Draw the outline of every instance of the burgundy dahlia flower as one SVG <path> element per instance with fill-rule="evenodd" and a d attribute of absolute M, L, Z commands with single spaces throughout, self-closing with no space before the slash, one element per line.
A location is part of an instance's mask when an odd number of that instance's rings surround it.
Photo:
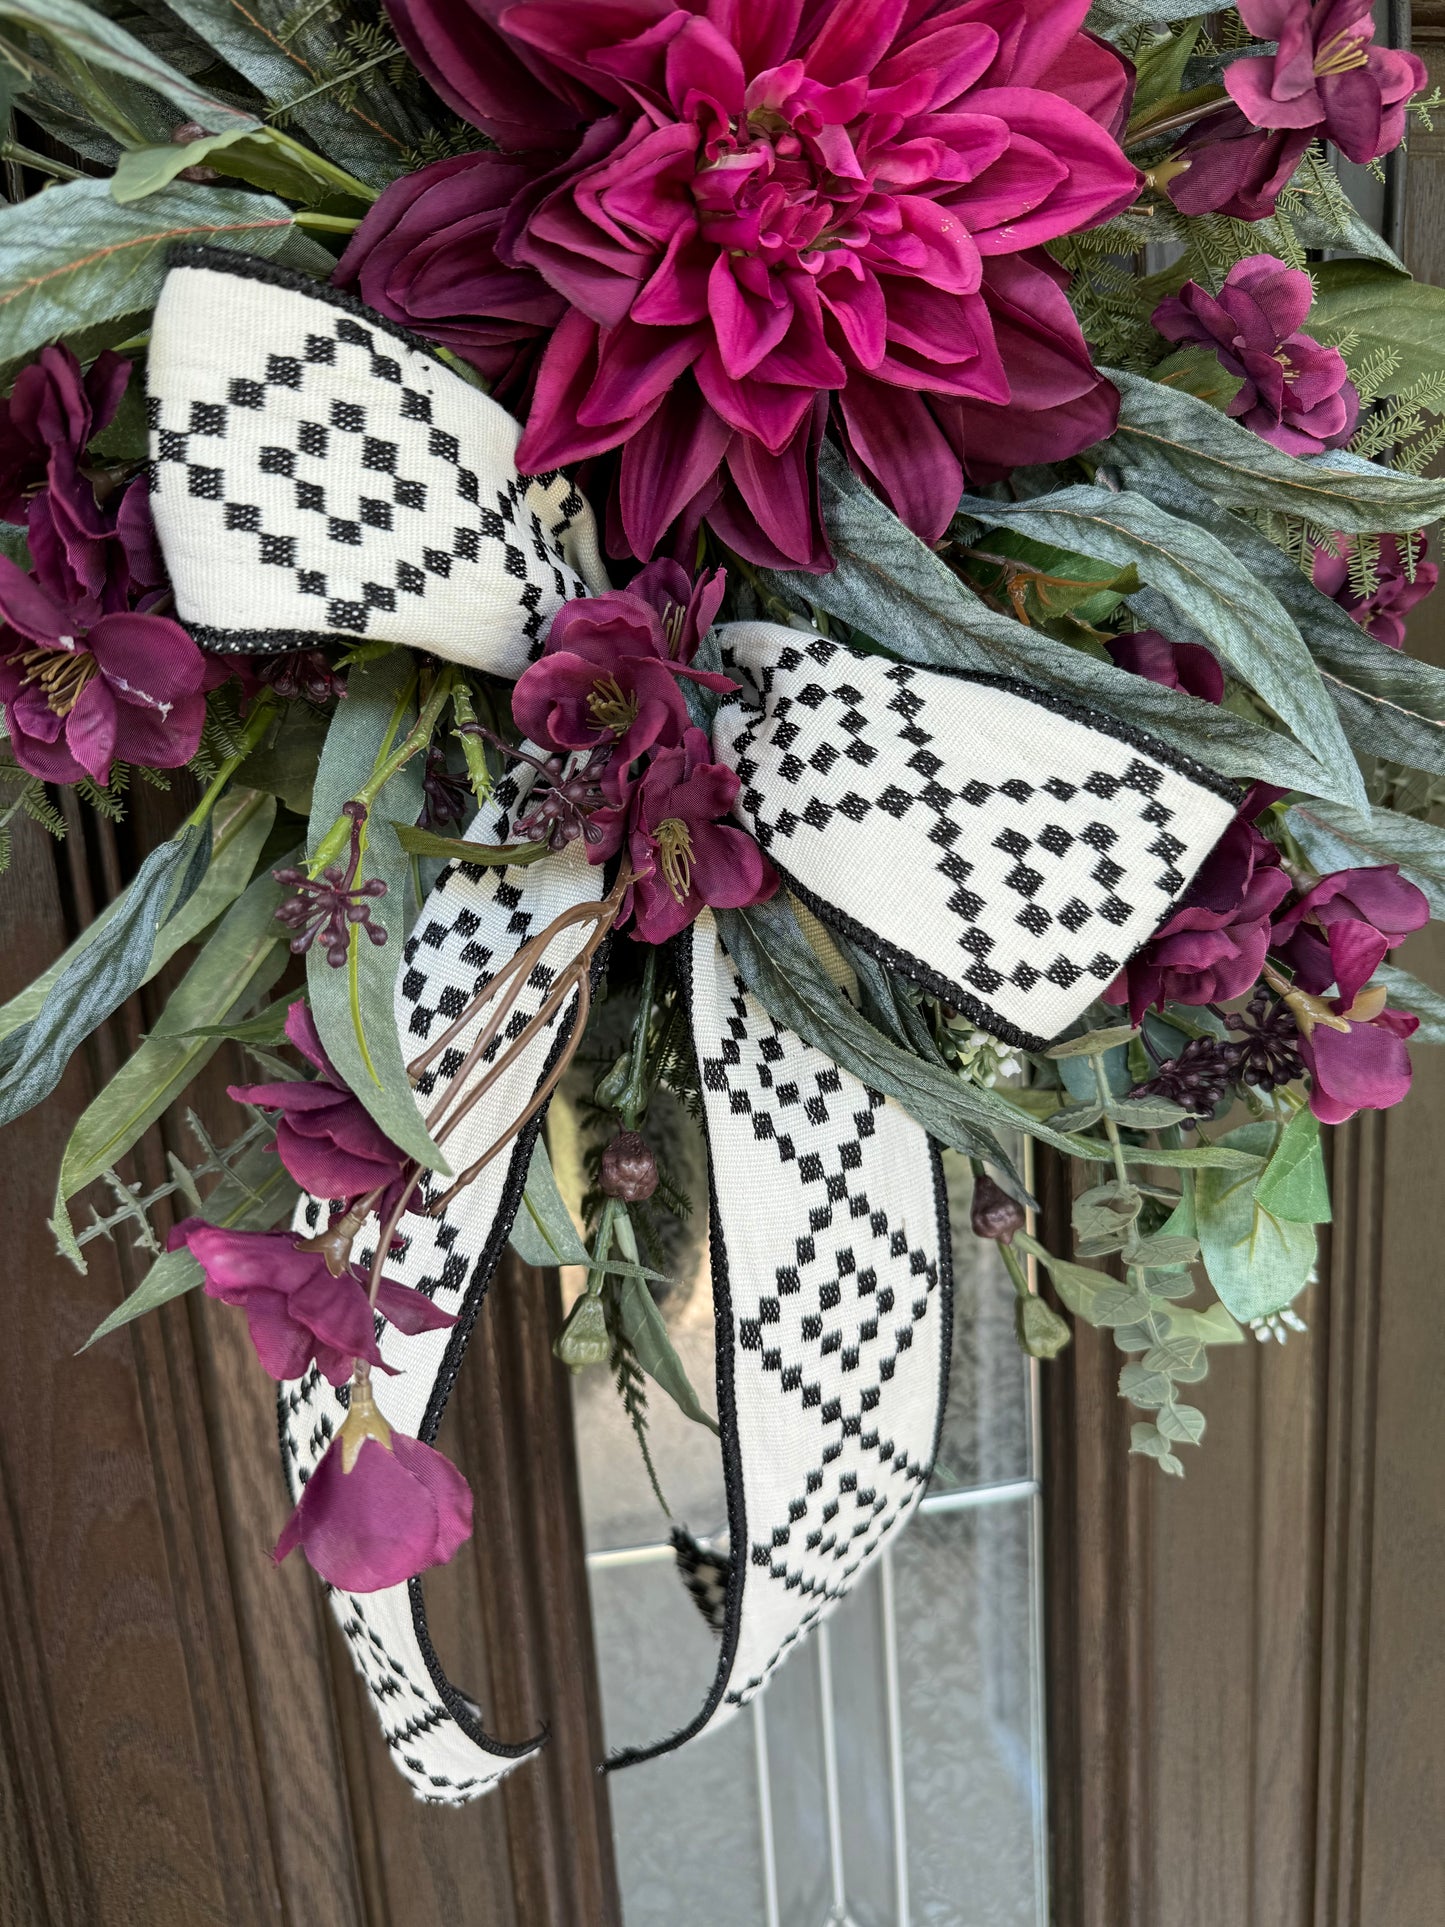
<path fill-rule="evenodd" d="M 1346 1008 L 1353 1004 L 1389 951 L 1429 920 L 1429 906 L 1424 894 L 1392 865 L 1349 869 L 1321 878 L 1274 920 L 1270 946 L 1289 964 L 1298 987 L 1317 996 L 1335 985 Z"/>
<path fill-rule="evenodd" d="M 289 1231 L 252 1232 L 222 1229 L 193 1216 L 175 1227 L 167 1242 L 172 1251 L 186 1245 L 205 1273 L 205 1294 L 245 1311 L 250 1335 L 263 1370 L 279 1381 L 300 1377 L 312 1360 L 333 1386 L 347 1382 L 357 1359 L 381 1365 L 366 1281 L 357 1269 L 348 1265 L 338 1276 L 331 1270 L 325 1254 Z M 453 1325 L 455 1318 L 414 1289 L 383 1278 L 378 1291 L 376 1310 L 405 1334 Z"/>
<path fill-rule="evenodd" d="M 204 695 L 210 664 L 185 630 L 173 620 L 153 614 L 101 611 L 101 605 L 88 596 L 68 604 L 8 558 L 0 557 L 0 693 L 17 764 L 46 781 L 73 783 L 85 776 L 104 786 L 116 759 L 164 770 L 185 764 L 197 750 L 205 713 Z"/>
<path fill-rule="evenodd" d="M 1222 365 L 1243 383 L 1226 411 L 1268 442 L 1290 454 L 1307 455 L 1343 445 L 1354 431 L 1360 399 L 1348 376 L 1343 354 L 1300 331 L 1314 298 L 1309 275 L 1263 253 L 1238 262 L 1229 272 L 1217 298 L 1193 280 L 1155 308 L 1152 325 L 1169 341 L 1200 343 L 1214 349 Z"/>
<path fill-rule="evenodd" d="M 1413 1068 L 1404 1042 L 1418 1027 L 1418 1016 L 1384 1007 L 1384 990 L 1368 990 L 1347 1007 L 1342 999 L 1334 1000 L 1330 1008 L 1347 1026 L 1339 1029 L 1324 1022 L 1301 1023 L 1298 1049 L 1311 1078 L 1310 1108 L 1322 1123 L 1339 1124 L 1363 1109 L 1389 1109 L 1409 1093 Z"/>
<path fill-rule="evenodd" d="M 105 546 L 113 526 L 80 466 L 87 443 L 112 420 L 128 382 L 132 365 L 107 349 L 84 374 L 74 352 L 62 345 L 52 345 L 18 375 L 9 399 L 0 403 L 0 519 L 32 528 L 32 541 L 57 545 L 68 561 L 76 587 L 98 596 L 106 579 Z"/>
<path fill-rule="evenodd" d="M 275 1146 L 285 1168 L 307 1192 L 318 1198 L 347 1201 L 398 1182 L 410 1160 L 384 1133 L 336 1072 L 323 1046 L 311 1010 L 303 999 L 288 1009 L 285 1027 L 287 1038 L 317 1072 L 316 1079 L 229 1088 L 227 1093 L 236 1100 L 279 1112 Z"/>
<path fill-rule="evenodd" d="M 622 913 L 633 918 L 633 935 L 641 941 L 659 944 L 678 934 L 708 905 L 719 908 L 742 907 L 771 897 L 779 887 L 777 873 L 754 839 L 738 826 L 725 822 L 741 786 L 733 770 L 709 761 L 710 745 L 703 729 L 688 728 L 679 746 L 656 753 L 625 804 L 600 814 L 606 821 L 606 839 L 588 855 L 593 862 L 605 861 L 626 837 L 629 859 L 636 876 Z"/>
<path fill-rule="evenodd" d="M 1249 990 L 1261 973 L 1270 939 L 1270 918 L 1291 888 L 1276 847 L 1241 814 L 1237 817 L 1201 867 L 1180 906 L 1145 947 L 1132 958 L 1104 996 L 1109 1003 L 1128 1003 L 1131 1021 L 1137 1025 L 1150 1004 L 1162 1006 L 1166 1000 L 1195 1005 L 1228 1000 Z"/>
<path fill-rule="evenodd" d="M 685 676 L 722 695 L 738 686 L 721 674 L 693 670 L 678 655 L 656 604 L 633 588 L 568 602 L 554 618 L 543 656 L 523 673 L 513 692 L 513 716 L 524 735 L 552 751 L 589 750 L 605 743 L 613 748 L 603 786 L 617 802 L 634 761 L 654 748 L 677 748 L 689 726 L 689 714 L 677 680 Z M 668 604 L 677 612 L 673 623 L 679 639 L 688 621 L 686 601 Z"/>
<path fill-rule="evenodd" d="M 1259 128 L 1302 130 L 1336 145 L 1349 160 L 1363 165 L 1398 147 L 1404 134 L 1407 101 L 1427 83 L 1425 64 L 1415 54 L 1375 47 L 1372 0 L 1247 0 L 1238 0 L 1238 11 L 1245 25 L 1259 38 L 1279 43 L 1275 53 L 1236 59 L 1225 69 L 1224 87 L 1249 121 Z"/>
<path fill-rule="evenodd" d="M 1116 143 L 1130 82 L 1119 57 L 1080 31 L 1087 0 L 709 0 L 695 9 L 672 0 L 389 0 L 389 11 L 408 52 L 446 100 L 510 152 L 482 171 L 444 162 L 388 193 L 358 230 L 341 271 L 365 293 L 378 288 L 430 333 L 425 307 L 444 284 L 459 313 L 549 328 L 518 462 L 533 473 L 619 449 L 615 522 L 631 552 L 646 558 L 681 517 L 684 533 L 704 517 L 739 551 L 762 563 L 828 567 L 816 496 L 816 452 L 830 420 L 852 459 L 921 535 L 936 539 L 953 515 L 974 445 L 987 463 L 1061 458 L 1109 431 L 1118 401 L 1097 375 L 1041 245 L 1109 218 L 1135 198 L 1140 179 Z M 497 264 L 528 278 L 505 307 L 488 294 Z M 533 307 L 543 287 L 563 303 L 559 321 Z"/>
<path fill-rule="evenodd" d="M 1144 630 L 1106 638 L 1105 646 L 1115 665 L 1164 686 L 1180 690 L 1214 705 L 1222 704 L 1225 687 L 1224 672 L 1213 654 L 1202 645 L 1172 642 L 1156 630 Z"/>
<path fill-rule="evenodd" d="M 393 1432 L 374 1405 L 369 1386 L 353 1385 L 350 1411 L 334 1440 L 311 1474 L 272 1554 L 278 1565 L 297 1545 L 320 1577 L 349 1593 L 367 1593 L 398 1585 L 432 1567 L 447 1563 L 472 1532 L 472 1494 L 464 1478 L 444 1455 L 401 1432 Z"/>
<path fill-rule="evenodd" d="M 1437 564 L 1424 560 L 1425 542 L 1421 539 L 1412 574 L 1395 535 L 1382 535 L 1376 570 L 1376 587 L 1363 598 L 1352 587 L 1349 574 L 1350 546 L 1344 537 L 1336 537 L 1337 552 L 1320 544 L 1315 547 L 1312 576 L 1315 585 L 1340 605 L 1372 638 L 1396 650 L 1403 648 L 1408 612 L 1436 588 L 1440 574 Z"/>

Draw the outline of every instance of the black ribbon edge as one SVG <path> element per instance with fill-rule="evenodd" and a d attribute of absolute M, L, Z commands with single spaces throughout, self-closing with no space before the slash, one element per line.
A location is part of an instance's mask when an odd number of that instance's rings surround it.
<path fill-rule="evenodd" d="M 702 1707 L 692 1720 L 663 1740 L 613 1751 L 600 1769 L 608 1773 L 656 1759 L 679 1748 L 702 1732 L 722 1704 L 736 1658 L 748 1568 L 746 1508 L 737 1420 L 734 1371 L 735 1329 L 727 1251 L 719 1208 L 711 1136 L 703 1126 L 707 1143 L 709 1202 L 709 1247 L 715 1311 L 715 1364 L 721 1450 L 727 1506 L 730 1563 L 720 1650 L 714 1678 Z M 954 1284 L 951 1224 L 940 1144 L 925 1133 L 930 1162 L 939 1246 L 940 1360 L 936 1419 L 928 1469 L 912 1508 L 890 1524 L 906 1523 L 913 1516 L 935 1468 L 946 1415 L 953 1352 Z M 693 973 L 698 927 L 696 921 L 686 935 L 678 978 L 691 1027 L 693 1019 Z M 725 958 L 729 953 L 714 925 L 714 939 Z"/>

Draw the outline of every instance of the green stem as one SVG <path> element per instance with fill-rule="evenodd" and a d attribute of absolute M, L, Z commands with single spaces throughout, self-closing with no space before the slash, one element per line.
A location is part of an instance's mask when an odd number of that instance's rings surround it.
<path fill-rule="evenodd" d="M 1113 1114 L 1113 1095 L 1109 1087 L 1101 1055 L 1096 1053 L 1091 1059 L 1098 1101 L 1103 1108 L 1105 1133 L 1110 1145 L 1117 1178 L 1121 1187 L 1132 1188 L 1119 1130 Z"/>
<path fill-rule="evenodd" d="M 1019 1299 L 1026 1299 L 1032 1296 L 1027 1276 L 1017 1254 L 1010 1245 L 999 1242 L 998 1249 L 1016 1294 Z"/>
<path fill-rule="evenodd" d="M 54 179 L 70 182 L 93 178 L 61 161 L 40 154 L 12 140 L 0 141 L 0 159 L 50 175 Z"/>
<path fill-rule="evenodd" d="M 220 766 L 184 827 L 189 828 L 207 820 L 231 778 L 257 746 L 276 713 L 278 705 L 275 697 L 267 694 L 256 701 L 240 733 L 237 751 Z"/>
<path fill-rule="evenodd" d="M 299 210 L 294 216 L 295 225 L 304 229 L 351 234 L 361 223 L 360 217 L 338 216 Z"/>
<path fill-rule="evenodd" d="M 619 1099 L 617 1109 L 626 1130 L 635 1131 L 647 1107 L 648 1093 L 646 1087 L 646 1048 L 654 1004 L 657 961 L 656 946 L 648 946 L 638 1011 L 631 1042 L 631 1059 L 627 1083 Z"/>
<path fill-rule="evenodd" d="M 1127 128 L 1123 143 L 1126 149 L 1148 139 L 1187 126 L 1228 101 L 1228 96 L 1221 86 L 1207 85 L 1177 97 L 1170 112 L 1146 115 Z"/>
<path fill-rule="evenodd" d="M 613 1235 L 622 1208 L 618 1200 L 610 1197 L 605 1200 L 599 1219 L 593 1245 L 593 1263 L 588 1274 L 586 1290 L 589 1295 L 600 1296 L 606 1277 L 606 1263 L 610 1253 Z"/>
<path fill-rule="evenodd" d="M 415 678 L 409 680 L 397 702 L 377 762 L 368 781 L 349 801 L 358 802 L 369 812 L 387 783 L 411 758 L 430 744 L 435 724 L 452 693 L 456 671 L 450 664 L 437 675 L 412 728 L 394 751 L 387 755 L 386 746 L 393 740 L 418 684 Z M 310 874 L 316 876 L 346 849 L 350 839 L 350 819 L 342 814 L 318 846 L 309 863 Z"/>
<path fill-rule="evenodd" d="M 280 129 L 268 128 L 267 135 L 268 140 L 295 153 L 306 168 L 321 178 L 329 180 L 339 191 L 368 203 L 374 202 L 378 198 L 379 190 L 366 184 L 325 157 Z"/>
<path fill-rule="evenodd" d="M 481 738 L 470 732 L 478 720 L 471 689 L 464 677 L 459 674 L 454 683 L 452 693 L 452 706 L 473 792 L 480 806 L 491 799 L 493 783 L 492 775 L 486 761 L 485 747 Z"/>

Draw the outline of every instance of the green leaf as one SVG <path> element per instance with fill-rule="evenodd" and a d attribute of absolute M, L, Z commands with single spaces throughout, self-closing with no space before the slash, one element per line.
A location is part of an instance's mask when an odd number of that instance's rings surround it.
<path fill-rule="evenodd" d="M 1318 194 L 1312 194 L 1302 205 L 1290 208 L 1289 221 L 1299 242 L 1312 249 L 1342 249 L 1381 263 L 1402 277 L 1409 271 L 1381 236 L 1342 194 L 1333 209 Z M 1313 264 L 1310 272 L 1318 276 L 1321 266 L 1334 267 L 1336 263 Z M 1312 311 L 1308 331 L 1315 333 L 1317 316 Z"/>
<path fill-rule="evenodd" d="M 1178 388 L 1219 409 L 1225 409 L 1239 391 L 1243 381 L 1224 368 L 1214 350 L 1198 345 L 1179 348 L 1151 371 L 1151 379 L 1163 385 Z"/>
<path fill-rule="evenodd" d="M 1310 754 L 1333 775 L 1322 792 L 1346 801 L 1364 802 L 1363 783 L 1318 670 L 1296 626 L 1280 602 L 1231 549 L 1196 522 L 1175 516 L 1141 493 L 1079 485 L 1013 505 L 964 496 L 961 512 L 974 519 L 1019 530 L 1039 540 L 1062 542 L 1117 565 L 1134 563 L 1144 581 L 1168 599 L 1238 675 L 1263 698 Z"/>
<path fill-rule="evenodd" d="M 1222 1303 L 1217 1302 L 1202 1311 L 1182 1306 L 1173 1306 L 1169 1314 L 1174 1333 L 1182 1337 L 1196 1337 L 1206 1345 L 1225 1344 L 1242 1344 L 1245 1340 L 1245 1331 Z"/>
<path fill-rule="evenodd" d="M 1125 1024 L 1091 1031 L 1050 1046 L 1045 1053 L 1049 1058 L 1062 1059 L 1083 1056 L 1098 1056 L 1130 1041 L 1137 1033 L 1136 1026 Z"/>
<path fill-rule="evenodd" d="M 559 1189 L 540 1133 L 534 1144 L 522 1203 L 511 1231 L 511 1243 L 526 1263 L 544 1268 L 565 1265 L 591 1266 L 591 1256 L 577 1229 Z"/>
<path fill-rule="evenodd" d="M 1131 1130 L 1144 1131 L 1163 1129 L 1178 1123 L 1189 1114 L 1180 1106 L 1169 1100 L 1157 1097 L 1121 1100 L 1114 1106 L 1114 1117 L 1120 1126 Z"/>
<path fill-rule="evenodd" d="M 0 1044 L 0 1125 L 19 1116 L 53 1092 L 73 1051 L 145 981 L 160 930 L 200 885 L 210 845 L 207 828 L 189 827 L 151 852 L 97 935 L 64 962 L 47 986 L 39 1010 L 19 1021 Z"/>
<path fill-rule="evenodd" d="M 1307 1225 L 1331 1222 L 1332 1212 L 1318 1121 L 1306 1105 L 1296 1112 L 1285 1129 L 1275 1151 L 1256 1185 L 1256 1204 L 1280 1219 Z"/>
<path fill-rule="evenodd" d="M 0 364 L 21 360 L 45 344 L 106 319 L 133 315 L 154 305 L 164 277 L 167 248 L 180 241 L 203 242 L 272 259 L 285 247 L 291 264 L 328 274 L 335 261 L 297 229 L 291 208 L 271 197 L 221 188 L 176 183 L 137 206 L 121 207 L 111 198 L 108 182 L 87 180 L 53 186 L 31 199 L 0 208 Z"/>
<path fill-rule="evenodd" d="M 1314 526 L 1352 534 L 1418 527 L 1445 514 L 1445 481 L 1417 478 L 1336 451 L 1306 460 L 1288 456 L 1197 398 L 1123 370 L 1106 370 L 1121 392 L 1121 418 L 1115 436 L 1087 452 L 1098 463 L 1119 461 L 1130 467 L 1179 469 L 1229 508 L 1261 508 L 1295 515 Z"/>
<path fill-rule="evenodd" d="M 1078 1254 L 1083 1257 L 1101 1256 L 1122 1248 L 1130 1237 L 1132 1224 L 1139 1214 L 1143 1201 L 1141 1193 L 1131 1185 L 1110 1181 L 1087 1190 L 1075 1198 L 1072 1209 L 1072 1221 Z"/>
<path fill-rule="evenodd" d="M 1151 1311 L 1151 1298 L 1147 1289 L 1135 1283 L 1106 1280 L 1094 1297 L 1089 1321 L 1101 1328 L 1125 1327 L 1146 1319 Z"/>
<path fill-rule="evenodd" d="M 1132 567 L 1117 568 L 1090 556 L 1034 540 L 1010 530 L 1001 530 L 958 555 L 958 565 L 965 577 L 997 601 L 1007 593 L 1012 604 L 1022 595 L 1024 613 L 1030 622 L 1046 622 L 1069 614 L 1086 625 L 1104 622 L 1124 596 L 1139 589 L 1139 578 Z"/>
<path fill-rule="evenodd" d="M 1169 1404 L 1160 1411 L 1156 1423 L 1160 1434 L 1168 1441 L 1199 1444 L 1204 1436 L 1207 1421 L 1203 1412 L 1188 1404 Z"/>
<path fill-rule="evenodd" d="M 1119 1393 L 1141 1409 L 1155 1409 L 1164 1407 L 1173 1398 L 1172 1380 L 1166 1373 L 1148 1368 L 1139 1362 L 1132 1362 L 1122 1368 L 1119 1378 Z"/>
<path fill-rule="evenodd" d="M 526 866 L 548 854 L 548 845 L 542 841 L 502 846 L 485 845 L 469 842 L 460 837 L 442 835 L 408 824 L 398 822 L 391 824 L 402 849 L 409 854 L 451 861 L 459 860 L 484 866 Z"/>
<path fill-rule="evenodd" d="M 1169 1270 L 1190 1265 L 1199 1257 L 1199 1247 L 1196 1238 L 1168 1234 L 1161 1231 L 1129 1245 L 1124 1255 L 1129 1264 L 1149 1269 Z"/>
<path fill-rule="evenodd" d="M 1132 105 L 1133 114 L 1152 107 L 1178 93 L 1182 87 L 1184 72 L 1203 26 L 1202 18 L 1189 18 L 1177 33 L 1158 34 L 1142 42 L 1135 55 L 1136 85 Z"/>
<path fill-rule="evenodd" d="M 672 1398 L 686 1416 L 716 1433 L 719 1427 L 701 1404 L 669 1337 L 664 1319 L 645 1282 L 626 1275 L 607 1287 L 614 1293 L 622 1330 L 644 1371 Z"/>
<path fill-rule="evenodd" d="M 988 608 L 857 479 L 837 452 L 825 445 L 819 468 L 824 515 L 835 557 L 835 569 L 818 576 L 764 571 L 763 578 L 799 606 L 815 605 L 859 628 L 898 657 L 921 666 L 1009 674 L 1056 691 L 1145 729 L 1225 775 L 1275 781 L 1312 794 L 1336 781 L 1289 736 L 1123 670 Z"/>
<path fill-rule="evenodd" d="M 1428 899 L 1432 917 L 1445 918 L 1445 828 L 1411 816 L 1378 807 L 1364 815 L 1324 800 L 1295 805 L 1286 812 L 1285 823 L 1317 868 L 1324 872 L 1353 867 L 1398 863 L 1402 874 L 1415 883 Z"/>
<path fill-rule="evenodd" d="M 140 41 L 96 9 L 77 0 L 0 0 L 0 18 L 36 32 L 89 64 L 122 75 L 162 94 L 188 118 L 210 132 L 243 131 L 259 127 L 257 120 L 244 110 L 221 102 L 171 66 Z"/>
<path fill-rule="evenodd" d="M 256 879 L 226 914 L 216 932 L 175 991 L 151 1033 L 81 1115 L 72 1132 L 63 1156 L 56 1195 L 56 1234 L 65 1241 L 66 1202 L 120 1159 L 190 1082 L 219 1047 L 219 1039 L 193 1034 L 201 1019 L 228 1012 L 268 989 L 286 966 L 285 933 L 274 917 L 284 892 L 270 876 Z"/>
<path fill-rule="evenodd" d="M 1243 518 L 1223 508 L 1185 476 L 1157 470 L 1147 477 L 1146 491 L 1173 511 L 1206 525 L 1266 585 L 1289 612 L 1316 661 L 1352 744 L 1366 753 L 1382 756 L 1445 774 L 1445 671 L 1383 646 L 1366 634 L 1333 599 L 1325 596 L 1295 564 Z M 1196 639 L 1187 623 L 1178 639 Z M 1125 479 L 1140 480 L 1134 470 Z"/>
<path fill-rule="evenodd" d="M 1162 1469 L 1175 1476 L 1184 1476 L 1184 1467 L 1156 1426 L 1151 1423 L 1136 1423 L 1131 1430 L 1131 1453 L 1155 1459 Z"/>
<path fill-rule="evenodd" d="M 307 954 L 307 985 L 318 1031 L 337 1072 L 391 1140 L 424 1165 L 446 1172 L 448 1168 L 427 1131 L 412 1091 L 395 1019 L 394 992 L 407 933 L 406 892 L 408 861 L 391 819 L 414 820 L 422 808 L 425 757 L 417 754 L 394 775 L 381 792 L 367 820 L 361 879 L 386 882 L 387 893 L 369 903 L 374 923 L 388 933 L 385 945 L 375 945 L 352 925 L 348 964 L 337 969 L 328 964 L 322 945 L 314 944 Z M 365 785 L 379 762 L 399 743 L 418 713 L 408 693 L 414 686 L 415 658 L 403 649 L 350 670 L 347 698 L 334 713 L 317 772 L 307 845 L 313 851 L 341 817 L 344 804 Z"/>
<path fill-rule="evenodd" d="M 110 185 L 113 200 L 125 205 L 154 194 L 169 184 L 183 169 L 203 163 L 265 191 L 310 205 L 336 195 L 337 183 L 320 162 L 314 161 L 299 144 L 280 143 L 269 130 L 254 122 L 251 127 L 236 127 L 183 144 L 171 142 L 128 150 L 119 157 Z"/>
<path fill-rule="evenodd" d="M 1272 1214 L 1257 1203 L 1253 1181 L 1207 1170 L 1196 1182 L 1196 1218 L 1205 1267 L 1216 1294 L 1235 1318 L 1246 1324 L 1284 1309 L 1307 1283 L 1315 1264 L 1317 1252 L 1315 1229 Z M 1269 1149 L 1275 1136 L 1271 1124 L 1250 1124 L 1229 1134 L 1224 1143 L 1260 1154 Z"/>
<path fill-rule="evenodd" d="M 296 1001 L 294 997 L 283 996 L 254 1014 L 232 1023 L 196 1026 L 181 1034 L 187 1037 L 200 1037 L 260 1046 L 283 1045 L 288 1041 L 285 1025 L 290 1010 Z M 300 1073 L 293 1071 L 292 1076 L 299 1077 Z"/>
<path fill-rule="evenodd" d="M 1148 1370 L 1162 1372 L 1177 1382 L 1197 1382 L 1207 1375 L 1208 1363 L 1204 1341 L 1197 1336 L 1175 1332 L 1171 1329 L 1170 1334 L 1148 1348 L 1140 1362 Z"/>
<path fill-rule="evenodd" d="M 299 1187 L 278 1159 L 270 1143 L 253 1145 L 217 1183 L 199 1210 L 206 1222 L 228 1229 L 262 1231 L 271 1229 L 290 1215 L 299 1196 Z M 121 1326 L 203 1283 L 205 1274 L 190 1252 L 183 1248 L 158 1258 L 137 1288 L 91 1334 L 82 1351 Z"/>
<path fill-rule="evenodd" d="M 1352 356 L 1361 358 L 1382 350 L 1395 352 L 1399 363 L 1379 387 L 1382 394 L 1397 394 L 1419 380 L 1445 372 L 1445 289 L 1371 261 L 1340 260 L 1321 262 L 1312 269 L 1317 293 L 1307 322 L 1309 334 L 1334 342 L 1353 335 Z"/>
<path fill-rule="evenodd" d="M 1412 1039 L 1418 1043 L 1445 1044 L 1445 996 L 1406 972 L 1392 965 L 1382 964 L 1376 968 L 1372 981 L 1385 984 L 1391 1006 L 1413 1013 L 1419 1017 L 1420 1023 Z"/>
<path fill-rule="evenodd" d="M 148 963 L 132 990 L 150 980 L 177 950 L 200 934 L 236 897 L 249 880 L 274 819 L 275 799 L 255 793 L 238 792 L 229 795 L 215 822 L 210 861 L 198 886 L 155 931 Z M 0 1041 L 37 1015 L 59 977 L 119 919 L 124 920 L 134 912 L 133 892 L 144 891 L 145 865 L 140 873 L 93 921 L 53 965 L 0 1008 Z"/>

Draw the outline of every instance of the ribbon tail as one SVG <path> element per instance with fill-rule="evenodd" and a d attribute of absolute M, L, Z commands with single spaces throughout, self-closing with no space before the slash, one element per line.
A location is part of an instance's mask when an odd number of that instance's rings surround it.
<path fill-rule="evenodd" d="M 917 1504 L 933 1466 L 943 1415 L 951 1350 L 952 1276 L 947 1205 L 938 1150 L 913 1118 L 770 1017 L 744 985 L 706 912 L 680 941 L 709 1138 L 717 1390 L 729 1527 L 729 1556 L 709 1555 L 685 1534 L 676 1543 L 684 1582 L 722 1635 L 716 1677 L 697 1718 L 667 1739 L 614 1754 L 610 1769 L 653 1758 L 724 1722 L 763 1689 L 777 1666 L 858 1582 Z"/>
<path fill-rule="evenodd" d="M 531 1154 L 546 1105 L 542 1105 L 509 1145 L 432 1217 L 425 1208 L 440 1201 L 455 1180 L 428 1173 L 397 1231 L 406 1244 L 387 1261 L 386 1276 L 420 1291 L 457 1317 L 454 1326 L 407 1335 L 380 1319 L 378 1341 L 386 1371 L 372 1381 L 377 1402 L 390 1426 L 432 1444 L 522 1197 Z M 368 1689 L 394 1762 L 423 1800 L 459 1805 L 486 1791 L 541 1744 L 545 1734 L 508 1744 L 487 1734 L 476 1702 L 448 1679 L 431 1642 L 422 1580 L 360 1596 L 332 1590 L 331 1606 Z M 602 878 L 577 846 L 544 864 L 525 868 L 467 864 L 464 851 L 429 895 L 407 945 L 395 997 L 396 1021 L 408 1059 L 423 1055 L 462 1015 L 473 998 L 561 913 L 599 899 Z M 424 1116 L 441 1102 L 451 1109 L 540 1009 L 559 973 L 578 956 L 595 924 L 585 918 L 558 931 L 527 975 L 509 1019 L 475 1065 L 465 1066 L 468 1049 L 491 1009 L 484 1006 L 423 1069 L 414 1092 Z M 500 1122 L 518 1118 L 541 1090 L 577 1023 L 578 992 L 571 992 L 548 1022 L 516 1048 L 502 1075 L 444 1141 L 448 1162 L 458 1175 L 493 1144 Z M 303 1378 L 281 1385 L 278 1406 L 283 1465 L 295 1498 L 346 1415 L 342 1396 L 312 1367 Z M 487 843 L 505 842 L 523 786 L 510 776 L 497 786 L 493 806 L 479 813 L 470 838 Z M 337 1202 L 303 1197 L 294 1227 L 308 1234 L 324 1229 Z M 355 1240 L 356 1260 L 369 1266 L 380 1228 L 373 1215 Z"/>

